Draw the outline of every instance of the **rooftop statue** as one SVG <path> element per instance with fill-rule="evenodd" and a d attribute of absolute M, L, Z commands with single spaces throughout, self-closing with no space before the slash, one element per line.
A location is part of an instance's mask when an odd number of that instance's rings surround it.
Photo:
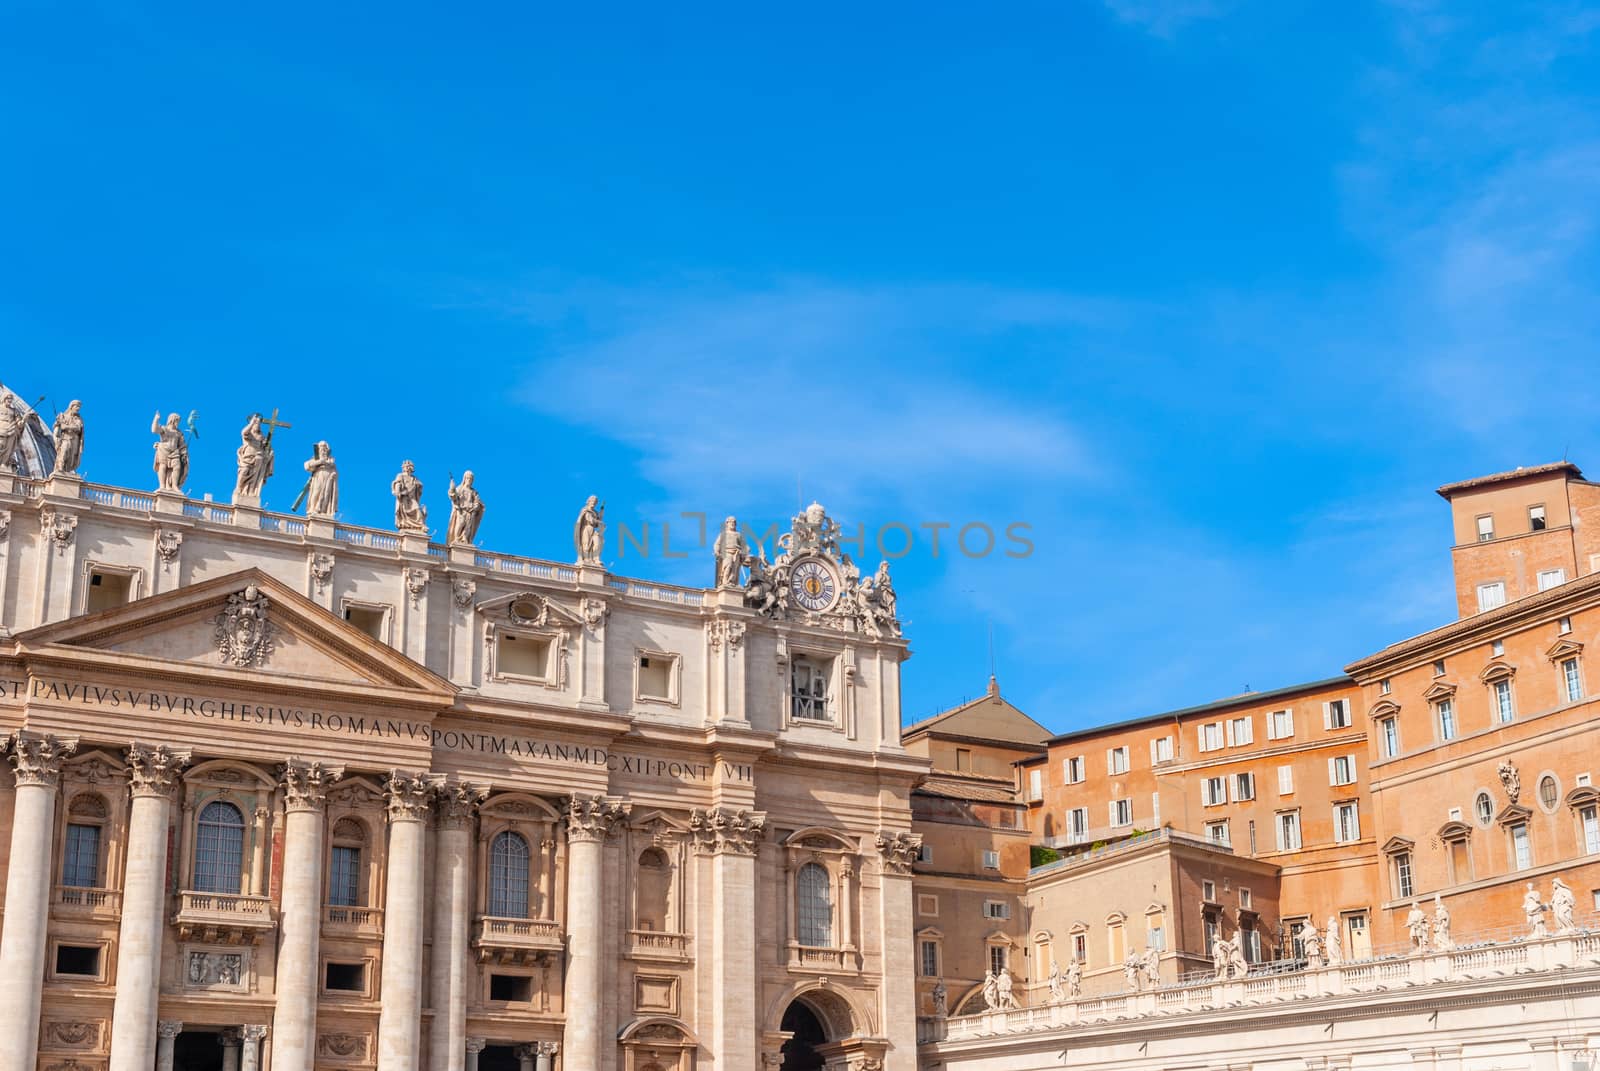
<path fill-rule="evenodd" d="M 259 412 L 251 414 L 241 432 L 241 444 L 236 453 L 237 465 L 236 483 L 233 494 L 233 501 L 258 502 L 266 479 L 272 475 L 275 455 L 271 442 L 273 427 L 263 430 L 263 415 Z"/>
<path fill-rule="evenodd" d="M 81 414 L 81 401 L 75 399 L 68 403 L 67 409 L 56 416 L 52 430 L 55 452 L 54 473 L 75 474 L 81 462 L 84 439 L 84 424 Z"/>
<path fill-rule="evenodd" d="M 395 526 L 402 532 L 427 532 L 427 509 L 421 502 L 423 484 L 415 475 L 415 465 L 410 459 L 402 463 L 401 472 L 394 477 L 391 484 L 391 491 L 395 500 Z"/>
<path fill-rule="evenodd" d="M 749 554 L 747 541 L 739 530 L 736 518 L 730 515 L 725 520 L 714 544 L 713 553 L 716 562 L 715 585 L 718 589 L 739 587 L 741 574 Z"/>
<path fill-rule="evenodd" d="M 308 516 L 332 517 L 338 511 L 338 483 L 337 466 L 328 442 L 320 441 L 314 445 L 312 458 L 302 464 L 309 477 L 293 507 L 297 509 L 301 501 L 305 501 Z"/>
<path fill-rule="evenodd" d="M 474 486 L 474 473 L 470 470 L 466 470 L 459 486 L 451 479 L 447 493 L 452 505 L 448 529 L 447 543 L 454 544 L 472 545 L 475 541 L 476 534 L 484 512 L 484 503 Z"/>
<path fill-rule="evenodd" d="M 601 564 L 604 542 L 604 506 L 595 495 L 590 495 L 576 520 L 574 530 L 574 542 L 579 564 Z"/>
<path fill-rule="evenodd" d="M 19 406 L 14 396 L 7 394 L 0 405 L 0 471 L 15 471 L 17 456 L 27 425 L 27 412 Z"/>
<path fill-rule="evenodd" d="M 158 490 L 181 493 L 184 485 L 187 481 L 189 458 L 187 439 L 181 427 L 179 413 L 173 412 L 163 424 L 158 410 L 152 420 L 151 432 L 159 436 L 159 441 L 154 445 L 155 453 L 153 469 L 158 478 Z"/>

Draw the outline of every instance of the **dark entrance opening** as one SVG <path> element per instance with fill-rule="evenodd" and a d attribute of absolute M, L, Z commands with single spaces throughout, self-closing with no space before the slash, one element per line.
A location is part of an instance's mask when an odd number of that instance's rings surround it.
<path fill-rule="evenodd" d="M 174 1071 L 221 1071 L 223 1063 L 223 1048 L 219 1042 L 220 1032 L 190 1031 L 185 1030 L 174 1039 Z"/>
<path fill-rule="evenodd" d="M 510 1045 L 492 1044 L 485 1047 L 479 1056 L 478 1065 L 479 1071 L 520 1071 L 520 1062 L 516 1054 L 516 1046 Z"/>
<path fill-rule="evenodd" d="M 826 1043 L 828 1039 L 822 1023 L 816 1013 L 803 1003 L 798 1000 L 790 1004 L 783 1016 L 780 1027 L 783 1031 L 792 1033 L 792 1037 L 783 1044 L 781 1051 L 782 1057 L 781 1071 L 819 1071 L 824 1063 L 822 1056 L 817 1052 L 817 1047 Z"/>

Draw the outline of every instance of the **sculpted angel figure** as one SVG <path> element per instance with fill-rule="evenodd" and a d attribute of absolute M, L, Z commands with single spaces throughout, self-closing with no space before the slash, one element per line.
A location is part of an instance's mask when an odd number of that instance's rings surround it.
<path fill-rule="evenodd" d="M 427 532 L 427 510 L 421 501 L 423 484 L 415 475 L 414 463 L 407 459 L 391 484 L 391 491 L 395 500 L 395 525 L 400 531 Z"/>
<path fill-rule="evenodd" d="M 1561 878 L 1557 877 L 1553 879 L 1550 907 L 1556 930 L 1559 934 L 1572 933 L 1576 928 L 1574 919 L 1575 897 L 1570 887 Z"/>
<path fill-rule="evenodd" d="M 467 469 L 459 486 L 452 480 L 449 485 L 447 493 L 452 505 L 447 538 L 447 543 L 471 545 L 475 541 L 476 533 L 484 512 L 484 503 L 474 487 L 474 473 Z"/>
<path fill-rule="evenodd" d="M 306 490 L 307 514 L 311 516 L 332 516 L 337 513 L 338 505 L 337 466 L 328 442 L 320 441 L 314 445 L 313 457 L 303 464 L 309 476 Z"/>
<path fill-rule="evenodd" d="M 600 564 L 604 539 L 604 504 L 599 502 L 598 497 L 590 494 L 575 523 L 574 540 L 580 564 Z"/>
<path fill-rule="evenodd" d="M 716 588 L 739 588 L 741 571 L 749 554 L 747 541 L 739 530 L 736 518 L 729 515 L 725 520 L 714 544 L 713 550 L 716 566 Z"/>
<path fill-rule="evenodd" d="M 15 398 L 8 395 L 0 409 L 0 471 L 13 471 L 15 456 L 20 446 L 22 437 L 26 428 L 26 414 L 17 404 Z"/>
<path fill-rule="evenodd" d="M 1429 946 L 1429 923 L 1426 915 L 1422 910 L 1418 901 L 1414 899 L 1406 920 L 1406 925 L 1411 941 L 1413 951 L 1425 951 Z"/>
<path fill-rule="evenodd" d="M 53 424 L 52 431 L 55 448 L 54 473 L 75 474 L 81 462 L 84 439 L 84 424 L 81 414 L 81 401 L 75 399 L 70 402 L 65 410 L 57 415 Z"/>
<path fill-rule="evenodd" d="M 1436 951 L 1448 951 L 1454 948 L 1453 939 L 1451 935 L 1451 917 L 1440 896 L 1436 893 L 1433 926 L 1433 944 Z"/>
<path fill-rule="evenodd" d="M 259 498 L 264 482 L 273 472 L 274 454 L 269 433 L 262 429 L 262 414 L 252 413 L 241 432 L 241 444 L 236 453 L 237 463 L 237 474 L 233 498 Z"/>
<path fill-rule="evenodd" d="M 1545 905 L 1541 902 L 1539 894 L 1531 882 L 1527 885 L 1522 907 L 1530 931 L 1529 936 L 1533 938 L 1541 938 L 1547 936 L 1548 931 L 1544 919 Z"/>
<path fill-rule="evenodd" d="M 158 410 L 152 420 L 151 432 L 159 436 L 159 441 L 154 445 L 155 455 L 153 470 L 158 475 L 158 487 L 159 491 L 181 492 L 187 478 L 189 459 L 186 437 L 180 427 L 180 417 L 178 413 L 171 413 L 163 424 Z"/>

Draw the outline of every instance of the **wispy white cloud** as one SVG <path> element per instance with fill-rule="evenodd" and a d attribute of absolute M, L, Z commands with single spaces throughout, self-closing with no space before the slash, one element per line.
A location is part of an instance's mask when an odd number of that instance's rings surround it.
<path fill-rule="evenodd" d="M 1119 20 L 1162 38 L 1171 38 L 1184 27 L 1195 22 L 1217 18 L 1225 14 L 1229 6 L 1221 0 L 1105 0 L 1105 7 Z"/>

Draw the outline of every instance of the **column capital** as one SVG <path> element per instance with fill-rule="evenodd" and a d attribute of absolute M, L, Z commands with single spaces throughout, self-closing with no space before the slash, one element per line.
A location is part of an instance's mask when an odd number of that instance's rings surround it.
<path fill-rule="evenodd" d="M 62 761 L 77 750 L 78 742 L 76 737 L 60 739 L 50 734 L 39 734 L 23 730 L 3 742 L 3 747 L 9 751 L 17 785 L 35 785 L 52 788 L 58 785 Z"/>
<path fill-rule="evenodd" d="M 465 1040 L 465 1051 L 470 1054 L 477 1054 L 482 1052 L 487 1046 L 487 1039 L 482 1037 L 467 1037 Z"/>
<path fill-rule="evenodd" d="M 136 797 L 170 797 L 181 771 L 190 764 L 192 756 L 189 751 L 176 751 L 163 744 L 149 745 L 134 741 L 127 750 L 126 757 L 132 793 Z"/>
<path fill-rule="evenodd" d="M 538 1041 L 533 1044 L 534 1054 L 553 1057 L 559 1052 L 560 1047 L 560 1043 L 555 1041 Z"/>
<path fill-rule="evenodd" d="M 391 771 L 384 784 L 388 802 L 389 821 L 422 821 L 429 815 L 437 781 L 425 772 L 407 772 L 396 769 Z"/>
<path fill-rule="evenodd" d="M 516 1047 L 514 1051 L 515 1056 L 521 1061 L 534 1059 L 537 1055 L 537 1046 L 534 1044 L 524 1044 Z"/>
<path fill-rule="evenodd" d="M 714 807 L 709 809 L 694 809 L 690 814 L 689 827 L 698 851 L 703 854 L 715 854 L 728 853 L 744 855 L 756 855 L 768 829 L 766 812 L 722 807 Z"/>
<path fill-rule="evenodd" d="M 225 1048 L 239 1046 L 242 1042 L 242 1035 L 240 1027 L 227 1027 L 218 1032 L 218 1044 Z"/>
<path fill-rule="evenodd" d="M 883 858 L 882 866 L 885 874 L 909 875 L 920 851 L 922 840 L 921 835 L 880 829 L 876 833 L 875 844 Z"/>
<path fill-rule="evenodd" d="M 565 815 L 569 841 L 586 842 L 604 841 L 614 830 L 616 825 L 627 818 L 631 812 L 631 804 L 616 797 L 597 795 L 573 795 L 566 800 Z"/>
<path fill-rule="evenodd" d="M 160 1020 L 157 1024 L 158 1037 L 165 1040 L 175 1039 L 183 1031 L 184 1022 L 176 1020 Z"/>
<path fill-rule="evenodd" d="M 489 792 L 489 786 L 463 781 L 451 780 L 439 786 L 437 793 L 436 823 L 440 829 L 459 829 L 466 828 L 472 817 Z"/>
<path fill-rule="evenodd" d="M 328 787 L 344 776 L 344 766 L 331 766 L 318 762 L 308 762 L 298 759 L 290 759 L 279 773 L 283 779 L 284 806 L 291 811 L 320 811 L 328 799 Z"/>
<path fill-rule="evenodd" d="M 248 1042 L 259 1042 L 267 1036 L 268 1028 L 266 1025 L 246 1025 L 240 1028 L 243 1041 Z"/>
<path fill-rule="evenodd" d="M 766 1052 L 761 1055 L 762 1062 L 764 1067 L 774 1069 L 781 1067 L 784 1059 L 783 1054 L 781 1052 Z"/>

